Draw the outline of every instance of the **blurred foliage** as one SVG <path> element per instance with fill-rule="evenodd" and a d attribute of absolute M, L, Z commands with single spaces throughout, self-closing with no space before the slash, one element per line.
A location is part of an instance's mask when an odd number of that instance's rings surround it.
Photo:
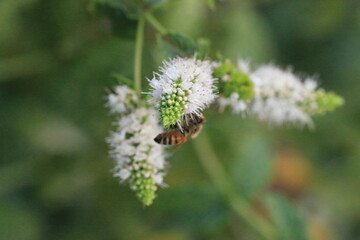
<path fill-rule="evenodd" d="M 305 221 L 306 221 L 304 217 L 299 214 L 289 201 L 282 197 L 275 195 L 270 195 L 267 199 L 267 204 L 271 215 L 273 219 L 275 224 L 278 228 L 281 235 L 279 239 L 288 240 L 286 239 L 301 240 L 305 240 L 309 239 Z"/>
<path fill-rule="evenodd" d="M 108 74 L 115 72 L 127 77 L 132 76 L 133 50 L 132 33 L 137 14 L 131 8 L 100 16 L 91 11 L 88 0 L 0 0 L 0 121 L 1 130 L 0 147 L 0 239 L 13 240 L 59 239 L 63 240 L 82 239 L 128 239 L 132 240 L 181 239 L 258 239 L 245 231 L 243 222 L 235 217 L 215 191 L 200 166 L 190 142 L 170 158 L 171 165 L 166 181 L 169 187 L 159 191 L 159 196 L 151 208 L 143 209 L 129 189 L 120 185 L 110 174 L 112 163 L 107 154 L 107 147 L 104 140 L 112 125 L 104 105 L 106 91 L 117 83 Z M 251 58 L 255 64 L 270 61 L 283 65 L 292 65 L 300 71 L 319 75 L 321 86 L 345 97 L 346 105 L 338 111 L 316 118 L 316 131 L 289 129 L 274 129 L 227 114 L 219 115 L 210 110 L 206 113 L 208 121 L 206 129 L 211 137 L 214 149 L 221 158 L 240 193 L 254 200 L 266 198 L 264 188 L 273 189 L 290 197 L 310 217 L 299 219 L 293 213 L 296 208 L 283 197 L 274 196 L 270 198 L 271 210 L 286 206 L 288 212 L 270 211 L 276 224 L 305 221 L 310 226 L 312 239 L 357 239 L 360 234 L 359 176 L 360 166 L 360 107 L 358 99 L 360 88 L 360 9 L 358 0 L 256 0 L 240 1 L 232 0 L 216 1 L 216 9 L 211 10 L 214 1 L 177 0 L 168 2 L 160 9 L 160 1 L 147 1 L 159 10 L 155 14 L 171 32 L 191 36 L 195 39 L 203 37 L 210 38 L 212 50 L 220 50 L 234 62 L 238 56 Z M 147 78 L 167 55 L 159 47 L 153 28 L 147 27 L 144 57 L 144 73 Z M 102 5 L 102 12 L 114 9 Z M 289 148 L 295 150 L 290 154 L 283 154 Z M 306 169 L 312 169 L 312 177 L 306 180 L 310 176 Z M 299 233 L 297 229 L 284 235 Z M 284 174 L 285 170 L 294 174 Z"/>
<path fill-rule="evenodd" d="M 166 53 L 169 57 L 180 56 L 186 57 L 190 57 L 195 55 L 198 59 L 204 59 L 207 55 L 209 48 L 209 42 L 205 39 L 200 38 L 196 41 L 190 37 L 182 34 L 174 33 L 170 33 L 158 38 L 159 45 Z"/>

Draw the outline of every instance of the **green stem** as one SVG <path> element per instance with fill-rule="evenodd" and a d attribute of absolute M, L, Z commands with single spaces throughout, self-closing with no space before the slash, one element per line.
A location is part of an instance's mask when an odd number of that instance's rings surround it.
<path fill-rule="evenodd" d="M 134 73 L 135 89 L 136 91 L 140 96 L 141 92 L 141 79 L 142 59 L 142 54 L 144 39 L 144 34 L 145 20 L 143 16 L 144 15 L 140 15 L 138 22 L 136 37 L 135 49 L 134 68 Z"/>
<path fill-rule="evenodd" d="M 193 141 L 195 149 L 203 167 L 211 179 L 218 190 L 229 203 L 233 210 L 255 230 L 264 239 L 268 240 L 272 240 L 276 239 L 277 234 L 275 230 L 271 224 L 263 218 L 251 208 L 251 206 L 247 200 L 238 194 L 232 185 L 227 178 L 225 171 L 219 161 L 215 154 L 207 137 L 203 131 L 201 135 L 198 140 Z"/>
<path fill-rule="evenodd" d="M 145 17 L 148 22 L 162 35 L 166 35 L 168 32 L 166 28 L 162 26 L 162 24 L 150 13 L 148 12 L 144 14 Z"/>

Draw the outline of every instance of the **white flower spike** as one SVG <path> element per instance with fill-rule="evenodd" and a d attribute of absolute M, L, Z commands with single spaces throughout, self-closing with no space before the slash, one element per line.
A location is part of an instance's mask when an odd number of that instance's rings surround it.
<path fill-rule="evenodd" d="M 139 101 L 138 96 L 135 91 L 124 85 L 120 85 L 115 88 L 114 93 L 109 94 L 107 97 L 107 105 L 112 113 L 116 113 L 121 114 L 127 112 L 134 107 L 137 103 Z"/>
<path fill-rule="evenodd" d="M 263 121 L 266 121 L 273 125 L 294 124 L 292 125 L 302 126 L 306 125 L 313 128 L 313 122 L 308 112 L 309 108 L 317 108 L 314 93 L 318 84 L 314 80 L 310 78 L 303 80 L 298 76 L 293 73 L 291 69 L 283 70 L 271 64 L 261 66 L 250 75 L 255 85 L 255 95 L 252 101 L 251 108 L 250 110 L 252 115 Z"/>
<path fill-rule="evenodd" d="M 135 191 L 138 198 L 142 201 L 145 206 L 151 205 L 155 197 L 158 186 L 166 186 L 163 182 L 163 178 L 165 174 L 165 152 L 163 147 L 152 140 L 162 130 L 158 123 L 156 110 L 143 107 L 139 107 L 139 101 L 134 91 L 125 86 L 120 86 L 115 89 L 115 93 L 109 95 L 107 104 L 110 108 L 111 112 L 118 113 L 122 113 L 115 123 L 118 128 L 106 139 L 110 147 L 110 154 L 115 163 L 115 167 L 113 171 L 114 176 L 119 178 L 121 182 L 128 182 L 131 189 Z"/>
<path fill-rule="evenodd" d="M 160 119 L 165 128 L 168 128 L 175 124 L 180 123 L 185 116 L 189 114 L 198 114 L 212 103 L 216 97 L 215 93 L 216 89 L 214 85 L 215 80 L 212 76 L 213 66 L 210 61 L 203 61 L 192 58 L 176 58 L 168 61 L 164 61 L 159 73 L 154 73 L 154 77 L 149 82 L 152 89 L 150 93 L 152 96 L 152 102 L 158 107 L 160 115 Z"/>

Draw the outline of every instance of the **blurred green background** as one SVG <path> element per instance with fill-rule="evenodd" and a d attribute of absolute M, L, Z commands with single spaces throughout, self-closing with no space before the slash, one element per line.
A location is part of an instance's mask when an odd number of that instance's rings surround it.
<path fill-rule="evenodd" d="M 113 71 L 132 77 L 134 41 L 120 39 L 111 34 L 110 22 L 87 12 L 87 0 L 0 0 L 0 193 L 0 240 L 35 240 L 39 239 L 66 240 L 115 240 L 246 239 L 257 239 L 227 205 L 219 195 L 199 163 L 191 143 L 187 144 L 170 159 L 171 164 L 166 181 L 169 187 L 159 191 L 157 199 L 151 207 L 144 209 L 126 185 L 120 185 L 110 172 L 113 164 L 108 156 L 105 138 L 112 127 L 112 120 L 104 106 L 106 91 L 117 83 L 109 77 Z M 298 72 L 319 76 L 321 86 L 328 90 L 334 91 L 345 97 L 346 105 L 333 113 L 315 119 L 316 127 L 315 131 L 268 127 L 230 114 L 218 115 L 211 109 L 206 113 L 208 121 L 206 130 L 211 137 L 214 148 L 241 193 L 261 199 L 265 188 L 282 192 L 296 202 L 300 209 L 308 214 L 307 223 L 314 240 L 343 239 L 360 239 L 360 104 L 359 100 L 360 82 L 360 4 L 358 0 L 258 0 L 248 1 L 224 0 L 219 2 L 215 11 L 210 10 L 202 0 L 177 0 L 155 14 L 167 28 L 196 37 L 210 38 L 212 50 L 221 50 L 224 55 L 234 60 L 241 56 L 251 59 L 253 63 L 273 62 L 283 66 L 292 65 Z M 144 75 L 149 77 L 165 57 L 164 52 L 158 49 L 154 30 L 147 26 L 144 56 Z M 256 190 L 247 187 L 256 184 Z"/>

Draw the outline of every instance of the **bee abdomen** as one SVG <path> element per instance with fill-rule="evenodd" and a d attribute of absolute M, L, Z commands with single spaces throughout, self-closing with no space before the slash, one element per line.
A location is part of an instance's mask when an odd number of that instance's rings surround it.
<path fill-rule="evenodd" d="M 164 134 L 161 134 L 157 135 L 154 139 L 155 142 L 159 144 L 162 144 L 162 139 L 163 141 L 162 135 Z"/>
<path fill-rule="evenodd" d="M 158 136 L 154 138 L 154 141 L 158 143 L 158 144 L 167 145 L 171 145 L 178 144 L 186 142 L 186 138 L 185 137 L 181 135 L 176 132 L 166 132 L 168 133 L 163 133 L 158 135 Z"/>

